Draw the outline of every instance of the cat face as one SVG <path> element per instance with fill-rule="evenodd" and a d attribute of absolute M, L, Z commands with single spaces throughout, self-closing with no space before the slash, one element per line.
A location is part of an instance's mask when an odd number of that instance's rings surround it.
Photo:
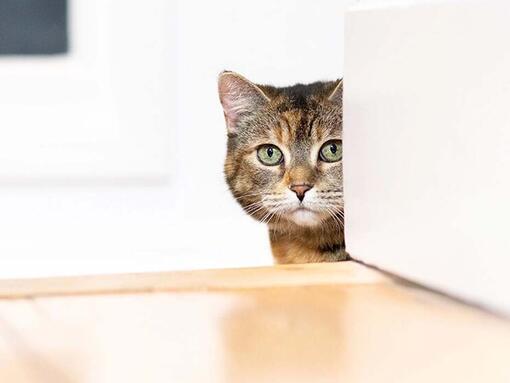
<path fill-rule="evenodd" d="M 285 88 L 255 85 L 234 72 L 223 72 L 219 79 L 219 93 L 227 124 L 228 142 L 225 169 L 226 180 L 234 196 L 247 213 L 264 222 L 274 225 L 316 226 L 331 220 L 343 226 L 342 122 L 342 81 L 301 85 Z"/>

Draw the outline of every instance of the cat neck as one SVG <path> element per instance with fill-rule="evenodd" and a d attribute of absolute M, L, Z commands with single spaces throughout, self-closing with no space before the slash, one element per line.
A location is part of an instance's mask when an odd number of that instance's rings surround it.
<path fill-rule="evenodd" d="M 299 263 L 332 262 L 348 260 L 349 256 L 345 249 L 345 245 L 343 229 L 333 221 L 312 227 L 300 226 L 290 223 L 269 224 L 269 230 L 270 240 L 273 256 L 276 262 L 280 264 Z"/>

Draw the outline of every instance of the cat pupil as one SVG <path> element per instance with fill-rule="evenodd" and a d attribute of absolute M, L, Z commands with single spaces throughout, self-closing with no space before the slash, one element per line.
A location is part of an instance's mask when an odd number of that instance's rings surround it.
<path fill-rule="evenodd" d="M 337 146 L 335 144 L 331 144 L 330 149 L 333 154 L 336 154 L 337 150 Z"/>
<path fill-rule="evenodd" d="M 273 153 L 273 147 L 272 149 L 271 147 L 267 149 L 267 153 L 269 157 L 272 157 Z"/>

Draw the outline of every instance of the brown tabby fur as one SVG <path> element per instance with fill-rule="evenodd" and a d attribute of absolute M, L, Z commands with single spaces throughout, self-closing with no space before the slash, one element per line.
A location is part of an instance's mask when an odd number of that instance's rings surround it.
<path fill-rule="evenodd" d="M 318 82 L 307 85 L 300 84 L 283 88 L 254 84 L 238 74 L 226 71 L 219 75 L 219 93 L 227 124 L 228 140 L 225 170 L 226 180 L 232 193 L 247 213 L 259 220 L 268 224 L 273 255 L 277 263 L 299 263 L 340 261 L 348 258 L 345 248 L 343 230 L 343 182 L 342 161 L 329 163 L 319 160 L 319 149 L 327 140 L 342 140 L 342 81 Z M 257 149 L 264 144 L 275 144 L 283 153 L 284 159 L 281 164 L 274 166 L 263 165 L 257 158 Z M 301 205 L 290 186 L 303 183 L 311 186 Z"/>

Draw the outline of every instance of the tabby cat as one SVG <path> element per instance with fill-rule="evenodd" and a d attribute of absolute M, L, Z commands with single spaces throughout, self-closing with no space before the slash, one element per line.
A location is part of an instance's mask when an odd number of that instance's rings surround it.
<path fill-rule="evenodd" d="M 275 261 L 282 264 L 339 261 L 349 259 L 344 246 L 343 221 L 342 122 L 342 80 L 327 82 L 317 82 L 307 85 L 300 84 L 282 88 L 254 84 L 235 72 L 226 71 L 220 74 L 218 83 L 220 100 L 223 107 L 227 127 L 228 141 L 225 168 L 226 180 L 233 195 L 248 214 L 261 221 L 268 224 L 272 251 Z"/>

